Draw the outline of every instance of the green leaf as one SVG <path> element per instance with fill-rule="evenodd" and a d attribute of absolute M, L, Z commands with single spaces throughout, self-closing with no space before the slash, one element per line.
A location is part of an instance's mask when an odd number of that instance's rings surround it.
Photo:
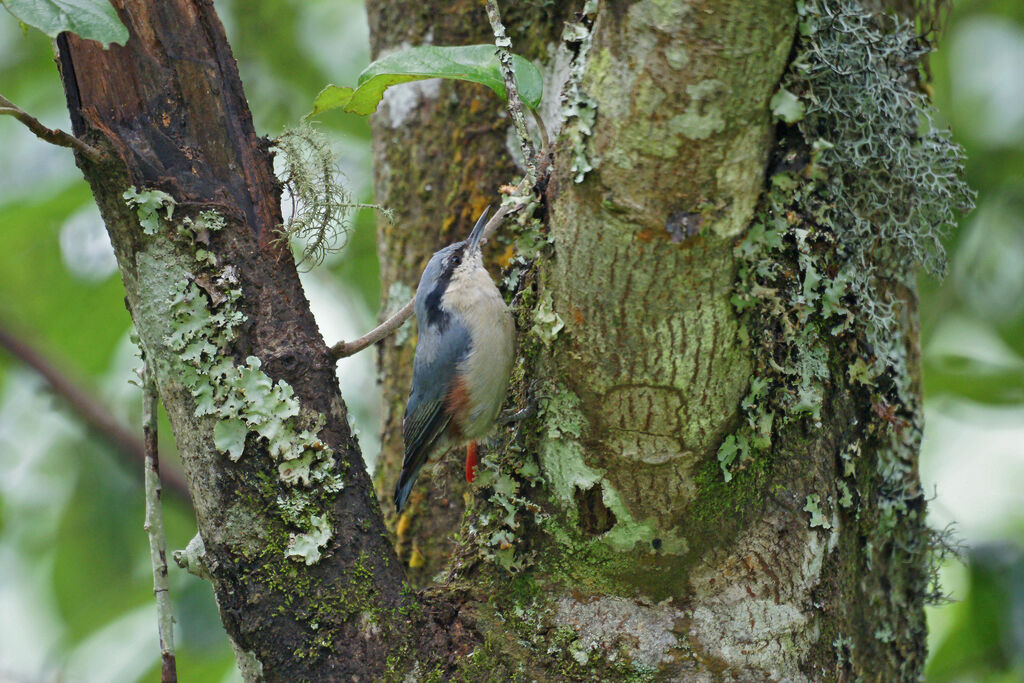
<path fill-rule="evenodd" d="M 9 12 L 22 22 L 40 30 L 50 37 L 55 39 L 62 31 L 69 31 L 87 39 L 95 40 L 107 47 L 111 43 L 126 44 L 129 38 L 129 33 L 108 0 L 0 0 Z"/>
<path fill-rule="evenodd" d="M 489 44 L 464 46 L 420 46 L 391 54 L 369 65 L 360 75 L 357 89 L 330 85 L 324 88 L 316 98 L 311 116 L 336 108 L 366 116 L 376 111 L 386 89 L 392 85 L 431 78 L 444 78 L 468 81 L 486 85 L 504 99 L 507 95 L 494 46 Z M 530 61 L 517 55 L 512 55 L 513 71 L 518 91 L 523 102 L 533 110 L 538 106 L 543 92 L 542 79 L 539 71 Z"/>

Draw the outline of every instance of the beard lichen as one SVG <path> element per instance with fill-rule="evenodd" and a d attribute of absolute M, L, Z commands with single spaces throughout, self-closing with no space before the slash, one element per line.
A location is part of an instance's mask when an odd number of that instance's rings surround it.
<path fill-rule="evenodd" d="M 274 140 L 272 150 L 275 154 L 275 172 L 286 192 L 284 202 L 289 217 L 279 229 L 283 240 L 296 242 L 302 250 L 299 264 L 319 265 L 329 252 L 339 251 L 344 248 L 350 228 L 352 211 L 367 208 L 378 210 L 388 222 L 393 221 L 393 212 L 377 205 L 354 202 L 346 186 L 327 138 L 309 124 L 303 123 L 295 128 L 287 130 Z"/>
<path fill-rule="evenodd" d="M 919 269 L 941 276 L 946 266 L 940 238 L 954 225 L 958 214 L 972 208 L 973 195 L 964 182 L 962 151 L 934 122 L 935 114 L 921 86 L 920 64 L 929 47 L 906 20 L 870 12 L 852 0 L 807 0 L 798 4 L 800 34 L 789 69 L 772 104 L 780 124 L 769 184 L 748 234 L 735 251 L 741 265 L 733 304 L 744 319 L 756 366 L 739 429 L 724 441 L 718 456 L 726 477 L 760 453 L 768 453 L 777 430 L 788 424 L 817 425 L 831 397 L 845 395 L 861 407 L 861 417 L 843 430 L 837 447 L 834 487 L 806 495 L 807 524 L 825 531 L 843 552 L 860 552 L 860 558 L 845 562 L 837 583 L 854 587 L 863 598 L 842 607 L 838 630 L 822 636 L 843 644 L 844 668 L 855 673 L 887 671 L 903 680 L 917 680 L 924 663 L 924 603 L 937 598 L 934 563 L 950 549 L 946 537 L 928 528 L 916 464 L 923 423 L 919 396 L 912 372 L 917 347 L 915 314 L 909 307 Z"/>

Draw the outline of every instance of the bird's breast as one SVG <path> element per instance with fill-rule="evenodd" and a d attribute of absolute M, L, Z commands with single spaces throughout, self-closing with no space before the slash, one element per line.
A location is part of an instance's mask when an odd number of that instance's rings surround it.
<path fill-rule="evenodd" d="M 459 363 L 458 372 L 468 396 L 468 410 L 461 430 L 465 438 L 472 439 L 483 437 L 492 426 L 504 398 L 514 357 L 514 325 L 511 314 L 487 272 L 481 268 L 460 278 L 453 278 L 444 298 L 444 305 L 458 315 L 469 332 L 471 342 L 468 356 Z"/>

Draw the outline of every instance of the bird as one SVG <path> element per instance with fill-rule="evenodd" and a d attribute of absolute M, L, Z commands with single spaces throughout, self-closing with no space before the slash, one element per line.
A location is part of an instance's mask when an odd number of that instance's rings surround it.
<path fill-rule="evenodd" d="M 452 448 L 468 444 L 465 471 L 467 481 L 472 482 L 478 459 L 477 440 L 487 435 L 494 423 L 504 398 L 514 358 L 515 330 L 512 315 L 483 263 L 481 244 L 489 206 L 478 219 L 468 238 L 437 251 L 424 269 L 415 296 L 414 310 L 419 330 L 414 358 L 412 383 L 403 421 L 404 459 L 394 496 L 397 513 L 401 512 L 422 468 L 432 456 L 439 456 Z"/>

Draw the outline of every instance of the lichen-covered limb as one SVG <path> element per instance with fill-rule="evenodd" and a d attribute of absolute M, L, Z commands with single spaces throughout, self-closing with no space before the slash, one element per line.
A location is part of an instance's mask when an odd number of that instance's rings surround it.
<path fill-rule="evenodd" d="M 105 50 L 68 32 L 58 37 L 59 63 L 75 134 L 107 152 L 99 164 L 75 153 L 105 220 L 125 285 L 127 302 L 179 449 L 205 548 L 202 565 L 209 575 L 227 633 L 267 680 L 381 677 L 392 649 L 399 646 L 408 620 L 397 611 L 413 601 L 402 594 L 402 571 L 390 546 L 326 348 L 305 299 L 295 266 L 286 247 L 279 244 L 280 200 L 267 143 L 256 135 L 231 53 L 212 4 L 195 0 L 125 0 L 121 15 L 132 36 L 123 50 Z"/>
<path fill-rule="evenodd" d="M 8 115 L 13 117 L 24 125 L 40 139 L 54 145 L 74 149 L 94 162 L 100 161 L 102 155 L 99 150 L 74 136 L 58 129 L 51 129 L 45 126 L 37 119 L 18 107 L 8 99 L 0 95 L 0 115 Z"/>
<path fill-rule="evenodd" d="M 162 517 L 158 451 L 157 394 L 153 372 L 144 366 L 141 371 L 143 403 L 142 417 L 145 449 L 145 529 L 148 535 L 154 582 L 154 593 L 157 605 L 158 629 L 161 653 L 161 683 L 170 683 L 177 680 L 173 633 L 174 615 L 169 593 L 168 568 L 166 553 L 166 542 Z"/>
<path fill-rule="evenodd" d="M 522 151 L 528 181 L 528 187 L 532 187 L 536 179 L 536 152 L 528 131 L 523 111 L 523 104 L 519 95 L 512 66 L 512 59 L 510 51 L 511 43 L 500 15 L 496 0 L 486 0 L 486 10 L 494 35 L 497 54 L 507 93 L 507 109 L 512 118 Z M 542 141 L 546 148 L 547 143 L 546 139 Z M 541 134 L 546 135 L 542 127 Z"/>

